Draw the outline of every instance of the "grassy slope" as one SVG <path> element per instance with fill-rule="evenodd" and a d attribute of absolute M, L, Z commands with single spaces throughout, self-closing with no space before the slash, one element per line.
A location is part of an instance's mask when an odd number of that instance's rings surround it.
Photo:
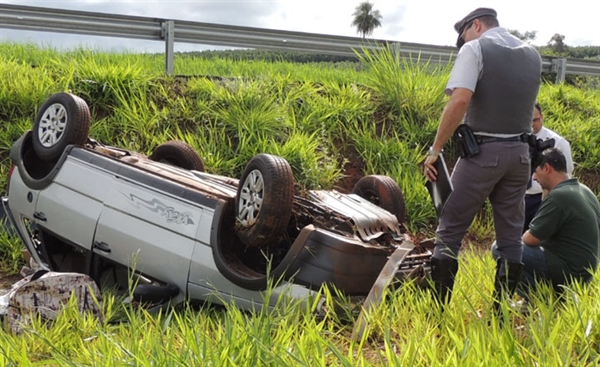
<path fill-rule="evenodd" d="M 148 153 L 157 145 L 169 139 L 185 140 L 200 152 L 209 171 L 238 176 L 249 158 L 260 151 L 282 155 L 291 163 L 298 183 L 307 188 L 351 187 L 352 180 L 343 176 L 348 173 L 389 175 L 399 182 L 406 197 L 411 232 L 431 235 L 436 218 L 423 184 L 420 165 L 433 138 L 445 100 L 442 93 L 449 70 L 429 65 L 404 63 L 389 53 L 367 56 L 363 64 L 342 67 L 301 65 L 283 62 L 236 62 L 221 59 L 203 60 L 180 56 L 176 60 L 177 75 L 209 75 L 218 77 L 163 77 L 162 56 L 102 54 L 81 50 L 66 54 L 20 45 L 0 44 L 0 120 L 6 128 L 0 130 L 0 187 L 4 187 L 10 163 L 7 157 L 9 145 L 31 126 L 37 107 L 52 93 L 68 90 L 85 98 L 93 113 L 92 136 L 102 142 Z M 141 365 L 164 362 L 168 365 L 196 363 L 204 354 L 211 364 L 246 364 L 251 361 L 277 365 L 369 364 L 464 365 L 498 365 L 502 364 L 581 365 L 598 359 L 598 326 L 587 321 L 600 319 L 597 301 L 600 290 L 598 276 L 591 287 L 575 289 L 566 306 L 541 307 L 532 317 L 513 317 L 513 321 L 526 329 L 491 330 L 477 315 L 488 310 L 491 277 L 493 265 L 487 254 L 466 251 L 455 299 L 440 328 L 427 310 L 434 306 L 420 291 L 409 288 L 395 294 L 378 312 L 374 339 L 355 345 L 348 343 L 348 327 L 331 315 L 320 323 L 294 309 L 282 315 L 243 315 L 233 309 L 226 311 L 186 311 L 163 320 L 136 315 L 124 326 L 99 325 L 73 318 L 47 332 L 43 330 L 19 340 L 0 333 L 0 362 L 21 363 L 28 359 L 66 364 L 73 360 L 83 364 L 130 363 Z M 599 193 L 600 130 L 600 92 L 547 84 L 542 87 L 539 100 L 546 108 L 546 124 L 571 140 L 577 173 Z M 0 237 L 0 261 L 5 269 L 18 269 L 19 244 Z M 471 230 L 470 238 L 485 242 L 493 228 L 484 211 Z M 94 342 L 81 342 L 92 335 Z"/>

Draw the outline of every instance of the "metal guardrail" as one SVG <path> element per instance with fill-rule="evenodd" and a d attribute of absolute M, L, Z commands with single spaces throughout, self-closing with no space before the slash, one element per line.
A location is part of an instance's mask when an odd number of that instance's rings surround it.
<path fill-rule="evenodd" d="M 5 4 L 0 4 L 0 28 L 8 28 L 37 31 L 65 33 L 165 41 L 165 67 L 168 74 L 173 74 L 174 56 L 174 42 L 236 47 L 312 53 L 353 57 L 364 49 L 374 50 L 386 46 L 394 47 L 404 57 L 420 57 L 420 60 L 444 64 L 451 62 L 457 51 L 454 47 L 382 40 L 365 40 L 361 38 L 276 30 L 164 19 L 56 9 Z M 557 73 L 557 82 L 562 82 L 567 74 L 591 76 L 600 76 L 600 61 L 577 59 L 554 58 L 545 56 L 542 59 L 542 71 Z"/>

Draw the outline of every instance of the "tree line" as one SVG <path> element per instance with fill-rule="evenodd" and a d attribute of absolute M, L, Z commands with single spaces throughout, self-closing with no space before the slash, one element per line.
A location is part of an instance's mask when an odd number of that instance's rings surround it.
<path fill-rule="evenodd" d="M 556 32 L 545 46 L 537 46 L 539 53 L 544 56 L 550 56 L 585 59 L 596 59 L 600 60 L 600 46 L 570 46 L 565 43 L 565 36 L 557 33 Z M 510 33 L 525 42 L 530 42 L 536 39 L 537 31 L 529 31 L 522 33 L 517 30 L 509 30 Z"/>

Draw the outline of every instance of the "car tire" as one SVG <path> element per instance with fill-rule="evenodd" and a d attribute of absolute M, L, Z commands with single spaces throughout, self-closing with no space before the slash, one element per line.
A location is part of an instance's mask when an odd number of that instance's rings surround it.
<path fill-rule="evenodd" d="M 236 208 L 236 227 L 238 238 L 248 247 L 264 247 L 274 245 L 278 243 L 289 222 L 292 211 L 294 192 L 294 178 L 290 165 L 284 158 L 267 154 L 259 154 L 252 158 L 246 167 L 238 186 L 235 204 Z"/>
<path fill-rule="evenodd" d="M 159 145 L 148 158 L 154 161 L 166 163 L 178 167 L 189 170 L 204 171 L 204 164 L 201 158 L 193 147 L 183 141 L 173 140 Z"/>
<path fill-rule="evenodd" d="M 388 211 L 396 216 L 400 225 L 406 222 L 406 209 L 405 200 L 401 189 L 395 180 L 387 176 L 377 175 L 369 175 L 360 179 L 353 188 L 352 193 L 357 195 L 382 208 Z"/>
<path fill-rule="evenodd" d="M 36 154 L 40 159 L 47 161 L 53 161 L 58 159 L 68 145 L 84 146 L 88 139 L 91 122 L 90 112 L 87 103 L 79 97 L 69 93 L 58 93 L 49 97 L 41 107 L 35 119 L 33 130 L 33 147 Z"/>

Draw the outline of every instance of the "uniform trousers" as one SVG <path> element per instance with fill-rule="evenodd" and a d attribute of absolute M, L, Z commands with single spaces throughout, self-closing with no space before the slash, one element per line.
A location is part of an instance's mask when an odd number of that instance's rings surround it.
<path fill-rule="evenodd" d="M 524 199 L 527 183 L 531 176 L 530 167 L 529 147 L 526 143 L 515 141 L 499 141 L 480 144 L 480 154 L 469 158 L 460 158 L 455 165 L 451 178 L 454 190 L 450 196 L 440 216 L 439 223 L 436 233 L 436 245 L 433 256 L 438 259 L 457 258 L 465 234 L 488 197 L 492 206 L 498 255 L 511 262 L 520 263 L 522 255 L 521 237 L 524 219 Z"/>

